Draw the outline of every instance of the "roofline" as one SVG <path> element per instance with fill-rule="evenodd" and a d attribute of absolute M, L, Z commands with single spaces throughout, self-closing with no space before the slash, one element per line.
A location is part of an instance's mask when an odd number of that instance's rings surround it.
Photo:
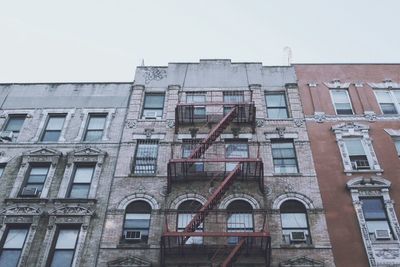
<path fill-rule="evenodd" d="M 83 84 L 132 84 L 135 82 L 131 81 L 133 82 L 0 82 L 0 85 L 47 85 L 51 84 L 53 85 L 72 84 L 76 85 Z"/>
<path fill-rule="evenodd" d="M 293 63 L 290 65 L 400 65 L 400 63 Z"/>

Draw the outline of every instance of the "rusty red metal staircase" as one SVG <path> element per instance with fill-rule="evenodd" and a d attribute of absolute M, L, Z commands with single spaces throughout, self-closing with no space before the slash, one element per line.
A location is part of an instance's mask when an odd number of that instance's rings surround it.
<path fill-rule="evenodd" d="M 238 253 L 245 243 L 245 239 L 241 239 L 232 250 L 229 254 L 228 256 L 221 265 L 221 267 L 226 267 L 230 266 L 233 262 L 235 258 L 235 257 Z"/>
<path fill-rule="evenodd" d="M 213 127 L 213 128 L 206 138 L 198 145 L 196 147 L 192 152 L 188 158 L 189 159 L 196 159 L 200 158 L 218 137 L 227 127 L 233 120 L 237 114 L 238 112 L 238 106 L 234 106 L 223 118 L 217 125 Z"/>

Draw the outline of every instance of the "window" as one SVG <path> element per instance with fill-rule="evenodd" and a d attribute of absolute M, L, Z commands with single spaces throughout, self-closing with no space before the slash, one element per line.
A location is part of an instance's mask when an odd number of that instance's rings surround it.
<path fill-rule="evenodd" d="M 338 115 L 353 114 L 352 106 L 350 100 L 347 90 L 330 90 L 336 112 Z"/>
<path fill-rule="evenodd" d="M 253 213 L 253 209 L 251 205 L 247 202 L 242 200 L 234 200 L 228 205 L 227 210 L 228 214 L 227 225 L 227 232 L 254 232 Z M 239 237 L 232 236 L 228 238 L 228 244 L 235 244 L 239 242 Z"/>
<path fill-rule="evenodd" d="M 205 93 L 201 92 L 196 93 L 192 92 L 194 93 L 187 93 L 186 96 L 186 103 L 189 104 L 194 104 L 198 103 L 200 104 L 204 104 L 206 101 Z M 204 119 L 206 115 L 206 110 L 205 106 L 201 105 L 197 106 L 196 104 L 193 108 L 193 118 L 196 119 Z"/>
<path fill-rule="evenodd" d="M 396 149 L 399 157 L 400 157 L 400 139 L 396 140 L 394 140 Z M 0 176 L 1 178 L 1 174 Z"/>
<path fill-rule="evenodd" d="M 234 103 L 232 104 L 239 103 L 243 103 L 244 101 L 244 92 L 242 91 L 225 91 L 227 92 L 223 92 L 223 102 L 226 103 Z M 228 105 L 230 106 L 225 106 L 223 107 L 223 111 L 224 115 L 228 113 L 232 109 L 233 105 Z M 243 112 L 243 107 L 238 107 L 242 110 L 239 110 L 238 114 L 243 114 L 244 110 Z"/>
<path fill-rule="evenodd" d="M 368 231 L 371 237 L 376 240 L 383 239 L 391 239 L 392 237 L 391 228 L 389 224 L 388 218 L 384 206 L 383 199 L 379 197 L 374 198 L 359 198 L 362 202 L 362 208 L 365 220 L 367 225 Z"/>
<path fill-rule="evenodd" d="M 247 140 L 225 140 L 226 144 L 225 145 L 225 157 L 229 159 L 230 158 L 248 158 L 249 156 Z M 233 162 L 228 162 L 230 163 L 226 163 L 226 167 L 225 170 L 227 171 L 231 171 L 236 167 L 237 163 Z"/>
<path fill-rule="evenodd" d="M 18 266 L 18 263 L 24 246 L 29 229 L 28 225 L 21 227 L 7 227 L 6 231 L 5 231 L 0 253 L 0 266 L 10 267 L 14 267 Z"/>
<path fill-rule="evenodd" d="M 102 139 L 103 135 L 104 128 L 107 115 L 105 114 L 90 114 L 88 123 L 84 139 L 84 141 L 99 141 Z"/>
<path fill-rule="evenodd" d="M 138 242 L 145 242 L 148 240 L 150 224 L 151 206 L 147 202 L 143 201 L 134 201 L 127 206 L 125 216 L 123 234 L 123 238 L 125 241 Z"/>
<path fill-rule="evenodd" d="M 19 135 L 19 133 L 25 120 L 26 116 L 25 114 L 23 115 L 10 115 L 6 125 L 3 131 L 12 132 L 12 136 L 10 141 L 16 141 Z"/>
<path fill-rule="evenodd" d="M 146 94 L 145 96 L 142 117 L 146 119 L 161 119 L 163 114 L 164 100 L 165 95 L 163 94 Z"/>
<path fill-rule="evenodd" d="M 288 112 L 287 108 L 286 97 L 284 92 L 279 92 L 275 93 L 268 93 L 265 95 L 265 99 L 267 107 L 267 114 L 268 118 L 278 119 L 279 118 L 288 118 Z"/>
<path fill-rule="evenodd" d="M 354 170 L 370 169 L 370 167 L 369 162 L 364 149 L 361 139 L 356 139 L 350 138 L 348 139 L 344 139 L 344 143 L 345 143 L 350 160 L 353 171 Z"/>
<path fill-rule="evenodd" d="M 134 166 L 134 173 L 137 174 L 154 174 L 156 171 L 157 166 L 158 142 L 157 140 L 138 140 L 138 144 L 137 145 Z"/>
<path fill-rule="evenodd" d="M 202 140 L 198 139 L 185 139 L 183 140 L 182 149 L 182 158 L 188 158 L 196 147 Z M 189 165 L 190 170 L 188 171 L 200 172 L 204 171 L 204 163 L 202 162 L 197 162 L 192 165 Z M 204 155 L 201 157 L 204 158 Z"/>
<path fill-rule="evenodd" d="M 41 140 L 47 142 L 55 142 L 59 140 L 64 123 L 65 119 L 65 115 L 63 114 L 61 115 L 50 115 L 48 119 L 46 127 L 43 133 L 42 138 Z"/>
<path fill-rule="evenodd" d="M 186 227 L 195 215 L 197 211 L 201 209 L 202 205 L 200 202 L 193 200 L 187 200 L 180 204 L 178 208 L 177 229 L 178 232 L 182 232 Z M 185 244 L 202 244 L 203 242 L 203 238 L 201 237 L 190 237 L 186 242 Z M 203 223 L 199 225 L 199 226 L 196 230 L 196 232 L 202 232 L 203 230 Z"/>
<path fill-rule="evenodd" d="M 51 258 L 50 256 L 51 262 L 50 267 L 68 267 L 72 266 L 74 256 L 77 242 L 79 233 L 79 227 L 67 228 L 62 227 L 58 229 L 57 236 L 54 243 Z"/>
<path fill-rule="evenodd" d="M 7 165 L 3 164 L 0 164 L 0 178 L 1 178 L 4 172 L 5 166 Z"/>
<path fill-rule="evenodd" d="M 42 191 L 48 172 L 49 168 L 49 164 L 44 166 L 30 166 L 29 173 L 29 174 L 20 193 L 21 198 L 22 197 L 34 197 L 39 196 Z"/>
<path fill-rule="evenodd" d="M 95 166 L 92 166 L 78 165 L 75 170 L 73 179 L 68 196 L 70 198 L 87 198 L 90 190 L 90 187 L 94 171 Z"/>
<path fill-rule="evenodd" d="M 274 169 L 274 173 L 298 173 L 297 160 L 293 142 L 290 141 L 278 140 L 276 141 L 272 141 L 272 153 Z"/>
<path fill-rule="evenodd" d="M 375 90 L 375 94 L 378 102 L 381 108 L 383 114 L 398 114 L 400 109 L 400 90 L 391 90 L 393 91 L 387 90 Z"/>
<path fill-rule="evenodd" d="M 306 209 L 303 204 L 298 201 L 294 200 L 288 200 L 283 203 L 280 208 L 281 222 L 282 226 L 283 242 L 287 244 L 296 243 L 305 243 L 310 244 L 311 242 Z"/>

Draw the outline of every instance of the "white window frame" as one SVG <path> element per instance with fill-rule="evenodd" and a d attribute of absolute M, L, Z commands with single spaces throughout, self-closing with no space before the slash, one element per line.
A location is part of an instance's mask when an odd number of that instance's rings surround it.
<path fill-rule="evenodd" d="M 394 91 L 400 91 L 400 88 L 396 88 L 390 89 L 388 88 L 384 89 L 380 89 L 374 88 L 374 94 L 382 115 L 389 115 L 387 116 L 394 115 L 399 115 L 400 113 L 400 99 L 397 99 L 397 98 L 394 93 Z M 388 92 L 390 96 L 395 108 L 397 112 L 397 114 L 384 114 L 377 96 L 377 92 Z"/>
<path fill-rule="evenodd" d="M 346 115 L 348 116 L 354 114 L 354 111 L 351 100 L 350 98 L 348 89 L 332 89 L 328 90 L 330 91 L 331 100 L 335 110 L 336 115 Z M 350 105 L 351 110 L 351 114 L 339 114 L 337 113 L 337 109 L 335 100 L 333 92 L 345 92 L 348 102 Z"/>

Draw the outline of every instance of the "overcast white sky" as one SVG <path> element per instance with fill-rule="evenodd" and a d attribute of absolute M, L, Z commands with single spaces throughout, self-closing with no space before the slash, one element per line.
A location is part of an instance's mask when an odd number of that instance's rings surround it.
<path fill-rule="evenodd" d="M 117 81 L 133 81 L 135 68 L 144 58 L 145 65 L 166 65 L 170 62 L 198 62 L 200 58 L 229 58 L 236 62 L 245 61 L 256 61 L 268 65 L 284 65 L 287 61 L 283 47 L 290 46 L 293 54 L 293 62 L 313 62 L 332 63 L 338 62 L 377 63 L 400 63 L 400 0 L 278 0 L 274 1 L 262 0 L 174 0 L 144 1 L 127 0 L 93 1 L 73 0 L 66 1 L 44 0 L 8 1 L 0 0 L 0 82 Z"/>

